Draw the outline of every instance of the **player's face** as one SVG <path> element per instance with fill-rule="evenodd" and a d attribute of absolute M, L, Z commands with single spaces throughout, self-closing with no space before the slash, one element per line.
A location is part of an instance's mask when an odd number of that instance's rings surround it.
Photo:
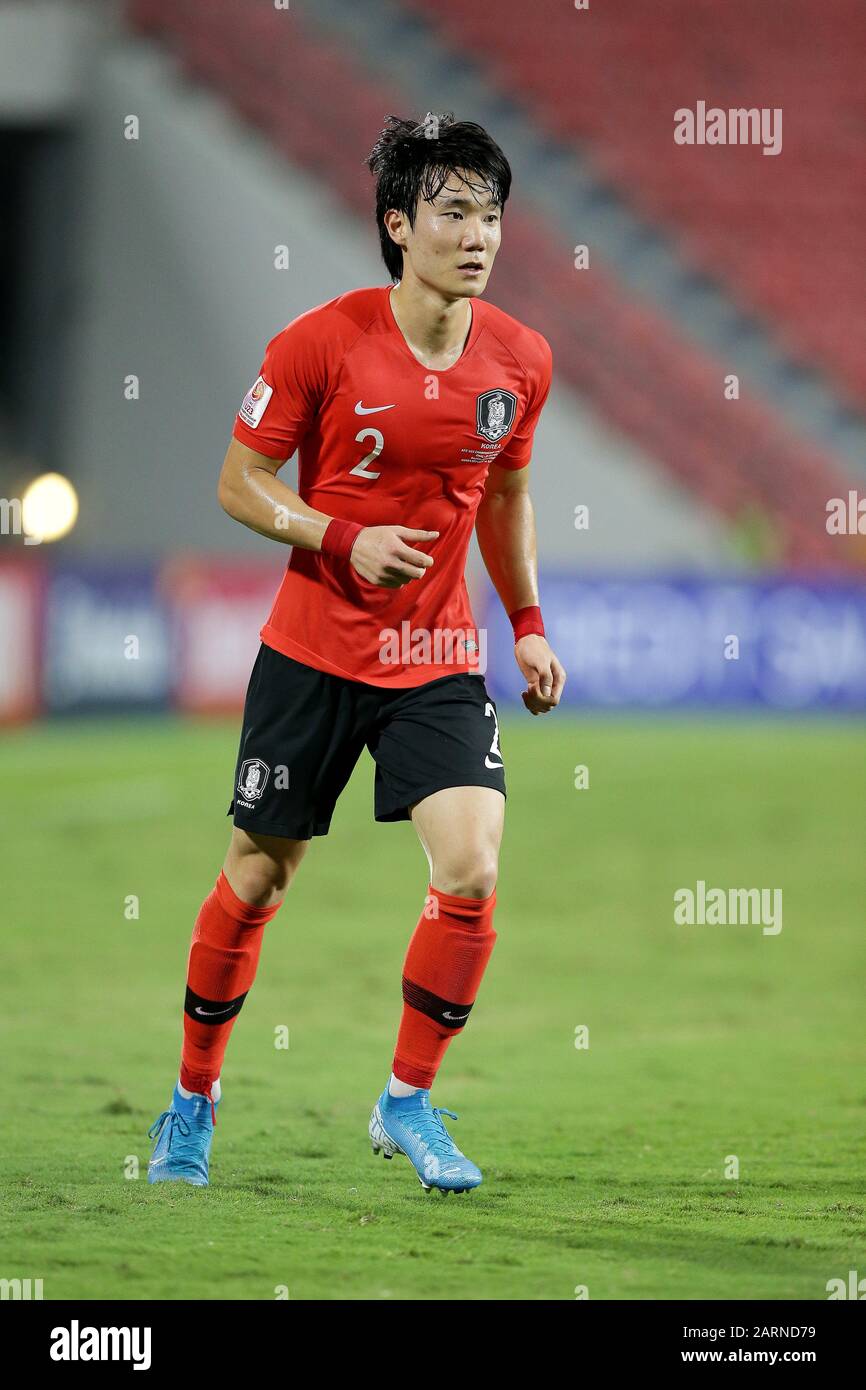
<path fill-rule="evenodd" d="M 476 297 L 483 294 L 501 239 L 501 210 L 475 178 L 469 184 L 457 173 L 451 175 L 433 203 L 419 199 L 414 228 L 404 221 L 407 251 L 407 266 L 418 279 L 448 297 Z"/>

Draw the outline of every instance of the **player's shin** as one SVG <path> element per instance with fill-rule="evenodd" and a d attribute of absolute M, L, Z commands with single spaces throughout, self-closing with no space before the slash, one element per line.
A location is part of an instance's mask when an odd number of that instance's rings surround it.
<path fill-rule="evenodd" d="M 194 928 L 189 956 L 184 1014 L 184 1036 L 179 1085 L 189 1092 L 210 1095 L 213 1084 L 219 1077 L 226 1048 L 236 1018 L 255 977 L 265 928 L 278 909 L 279 904 L 269 907 L 253 907 L 237 897 L 224 874 L 220 873 L 214 889 L 202 905 Z"/>
<path fill-rule="evenodd" d="M 403 1010 L 393 1065 L 393 1076 L 407 1086 L 430 1089 L 451 1039 L 463 1029 L 471 1011 L 496 939 L 492 923 L 496 897 L 495 891 L 483 900 L 445 894 L 431 886 L 425 908 L 409 944 L 403 971 Z"/>

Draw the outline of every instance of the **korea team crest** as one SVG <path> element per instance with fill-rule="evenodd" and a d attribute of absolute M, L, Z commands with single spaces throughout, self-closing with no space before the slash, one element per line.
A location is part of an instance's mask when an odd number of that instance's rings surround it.
<path fill-rule="evenodd" d="M 517 397 L 510 391 L 503 389 L 485 391 L 477 397 L 476 405 L 477 433 L 491 442 L 496 442 L 508 433 L 514 422 L 517 406 Z"/>
<path fill-rule="evenodd" d="M 241 766 L 237 787 L 238 792 L 248 801 L 256 801 L 261 798 L 266 786 L 270 773 L 270 768 L 259 759 L 247 759 Z"/>

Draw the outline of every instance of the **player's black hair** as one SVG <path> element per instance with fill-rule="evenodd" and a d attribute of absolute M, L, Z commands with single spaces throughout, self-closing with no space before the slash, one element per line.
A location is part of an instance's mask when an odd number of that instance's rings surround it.
<path fill-rule="evenodd" d="M 384 216 L 390 208 L 404 212 L 413 228 L 419 197 L 429 202 L 436 198 L 452 173 L 460 170 L 473 177 L 469 181 L 474 193 L 486 192 L 503 210 L 509 194 L 512 176 L 510 166 L 502 150 L 481 126 L 473 122 L 455 121 L 452 113 L 438 114 L 428 113 L 421 123 L 389 115 L 365 163 L 376 178 L 376 219 L 382 255 L 392 280 L 400 280 L 403 272 L 403 251 L 392 239 L 384 225 Z"/>

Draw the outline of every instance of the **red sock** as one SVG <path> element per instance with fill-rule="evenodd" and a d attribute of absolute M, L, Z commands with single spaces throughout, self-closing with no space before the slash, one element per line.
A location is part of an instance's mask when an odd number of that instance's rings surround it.
<path fill-rule="evenodd" d="M 433 1082 L 451 1038 L 462 1029 L 473 1005 L 496 938 L 492 923 L 496 892 L 482 900 L 445 894 L 430 886 L 428 902 L 411 939 L 404 964 L 403 977 L 403 1010 L 393 1065 L 394 1076 L 406 1084 L 427 1089 Z"/>
<path fill-rule="evenodd" d="M 236 1018 L 255 977 L 265 926 L 278 910 L 279 904 L 271 907 L 258 907 L 247 904 L 237 897 L 224 874 L 220 872 L 214 889 L 202 905 L 194 928 L 189 956 L 184 1014 L 184 1038 L 179 1082 L 188 1091 L 208 1095 L 212 1084 L 219 1076 L 228 1040 Z"/>

